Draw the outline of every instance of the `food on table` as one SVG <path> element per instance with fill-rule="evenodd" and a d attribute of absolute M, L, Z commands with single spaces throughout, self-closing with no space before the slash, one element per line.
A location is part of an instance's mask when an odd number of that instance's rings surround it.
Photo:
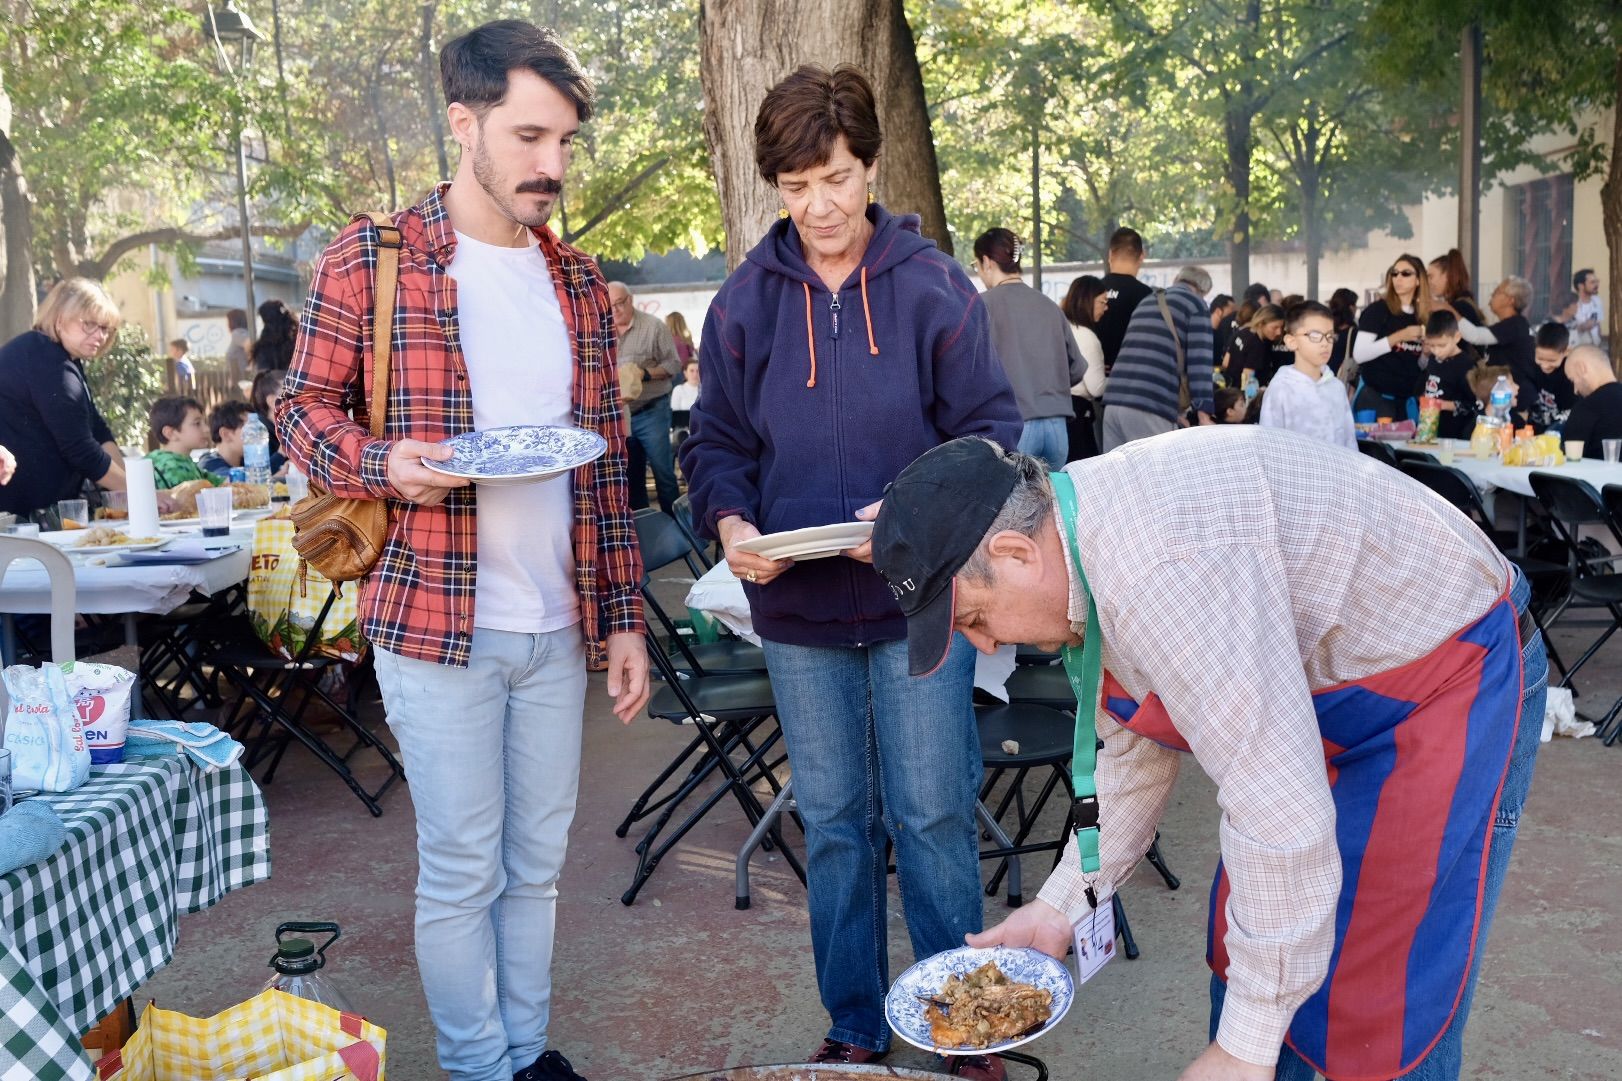
<path fill-rule="evenodd" d="M 189 518 L 197 516 L 196 497 L 198 492 L 212 488 L 212 482 L 204 477 L 184 482 L 168 490 L 167 494 L 173 505 L 174 510 L 162 516 L 166 520 L 178 518 Z"/>
<path fill-rule="evenodd" d="M 940 993 L 927 1006 L 926 1015 L 930 1023 L 931 1038 L 937 1046 L 945 1048 L 980 1048 L 1021 1035 L 1045 1023 L 1052 1013 L 1052 993 L 1031 984 L 1014 982 L 993 962 L 988 962 L 965 975 L 954 975 L 948 978 Z"/>
<path fill-rule="evenodd" d="M 162 538 L 131 538 L 128 534 L 108 526 L 97 526 L 88 530 L 84 536 L 75 543 L 75 548 L 94 548 L 136 544 L 155 543 Z"/>
<path fill-rule="evenodd" d="M 95 515 L 98 520 L 127 520 L 128 516 L 128 512 L 126 508 L 102 507 L 97 509 Z"/>
<path fill-rule="evenodd" d="M 233 492 L 233 508 L 238 510 L 267 507 L 271 499 L 270 486 L 235 482 L 230 485 Z"/>
<path fill-rule="evenodd" d="M 63 530 L 81 530 L 87 528 L 86 524 L 71 518 L 62 518 L 61 525 Z"/>
<path fill-rule="evenodd" d="M 272 498 L 279 500 L 285 500 L 289 498 L 289 492 L 287 484 L 281 481 L 275 481 L 272 486 Z"/>

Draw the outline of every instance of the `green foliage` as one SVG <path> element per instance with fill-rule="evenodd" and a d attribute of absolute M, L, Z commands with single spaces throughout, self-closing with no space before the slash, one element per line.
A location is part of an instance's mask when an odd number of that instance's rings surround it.
<path fill-rule="evenodd" d="M 85 363 L 86 376 L 97 406 L 107 421 L 118 443 L 123 446 L 144 446 L 148 424 L 148 413 L 152 402 L 164 393 L 164 359 L 152 350 L 141 327 L 127 324 L 120 329 L 113 347 L 104 355 Z"/>

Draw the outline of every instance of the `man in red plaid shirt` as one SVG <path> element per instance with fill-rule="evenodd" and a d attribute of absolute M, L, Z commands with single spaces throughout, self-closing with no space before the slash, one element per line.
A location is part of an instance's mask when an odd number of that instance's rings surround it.
<path fill-rule="evenodd" d="M 572 1081 L 580 1075 L 547 1041 L 556 886 L 576 799 L 587 664 L 605 659 L 615 714 L 628 723 L 648 700 L 648 675 L 639 592 L 642 571 L 627 499 L 624 422 L 615 371 L 615 334 L 606 286 L 596 265 L 547 229 L 581 123 L 591 116 L 595 90 L 573 54 L 550 31 L 514 20 L 483 26 L 443 47 L 440 67 L 451 129 L 464 151 L 454 179 L 393 219 L 403 237 L 384 440 L 368 431 L 373 293 L 379 233 L 362 215 L 323 253 L 304 310 L 298 348 L 275 414 L 284 447 L 318 485 L 343 497 L 387 499 L 391 526 L 382 557 L 361 586 L 361 627 L 374 647 L 380 686 L 415 796 L 418 836 L 417 957 L 444 1067 L 456 1081 Z M 572 472 L 521 486 L 471 485 L 422 464 L 451 457 L 443 438 L 513 424 L 573 425 L 599 432 L 609 444 L 605 456 Z"/>

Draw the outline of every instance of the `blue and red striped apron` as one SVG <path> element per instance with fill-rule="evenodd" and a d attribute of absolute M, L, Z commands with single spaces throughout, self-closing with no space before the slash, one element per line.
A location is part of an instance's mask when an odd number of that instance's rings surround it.
<path fill-rule="evenodd" d="M 1400 1076 L 1415 1067 L 1445 1031 L 1462 997 L 1478 937 L 1490 834 L 1517 731 L 1521 693 L 1519 629 L 1515 610 L 1507 594 L 1485 615 L 1423 658 L 1386 673 L 1320 690 L 1313 697 L 1336 814 L 1337 842 L 1343 865 L 1343 885 L 1335 915 L 1334 946 L 1325 982 L 1298 1010 L 1288 1031 L 1288 1045 L 1332 1081 L 1379 1081 Z M 1156 695 L 1136 703 L 1106 671 L 1100 705 L 1124 728 L 1166 746 L 1189 751 Z M 1228 878 L 1219 862 L 1210 902 L 1207 960 L 1225 982 Z"/>

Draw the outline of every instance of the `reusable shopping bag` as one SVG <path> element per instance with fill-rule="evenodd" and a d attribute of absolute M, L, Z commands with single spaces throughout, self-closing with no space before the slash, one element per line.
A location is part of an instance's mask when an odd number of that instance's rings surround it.
<path fill-rule="evenodd" d="M 301 577 L 298 554 L 293 545 L 294 529 L 291 520 L 271 517 L 257 522 L 248 585 L 248 608 L 256 633 L 271 649 L 289 660 L 299 655 L 334 586 L 310 565 Z M 350 662 L 358 661 L 365 647 L 358 628 L 357 588 L 351 587 L 338 595 L 321 626 L 319 640 L 310 653 Z"/>
<path fill-rule="evenodd" d="M 9 711 L 4 720 L 4 746 L 12 755 L 12 785 L 15 790 L 70 791 L 84 783 L 90 772 L 91 756 L 83 720 L 69 690 L 62 665 L 48 663 L 41 666 L 17 665 L 4 669 L 3 680 L 9 700 Z"/>

